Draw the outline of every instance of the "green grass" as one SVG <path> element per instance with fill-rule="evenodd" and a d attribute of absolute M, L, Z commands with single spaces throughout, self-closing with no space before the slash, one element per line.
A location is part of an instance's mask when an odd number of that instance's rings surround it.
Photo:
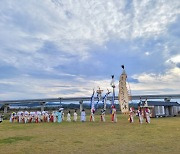
<path fill-rule="evenodd" d="M 0 139 L 0 144 L 10 144 L 15 143 L 19 141 L 24 141 L 22 140 L 26 141 L 30 141 L 32 137 L 30 136 L 18 136 L 14 137 L 9 137 L 4 139 Z"/>
<path fill-rule="evenodd" d="M 178 117 L 151 119 L 151 124 L 144 123 L 140 125 L 137 118 L 135 118 L 135 123 L 131 124 L 127 121 L 128 117 L 127 115 L 118 115 L 118 122 L 114 123 L 110 122 L 110 114 L 106 118 L 107 122 L 103 123 L 99 121 L 99 114 L 96 117 L 96 122 L 87 122 L 83 123 L 79 122 L 75 122 L 67 123 L 69 122 L 64 122 L 60 124 L 56 123 L 44 123 L 34 124 L 36 123 L 27 124 L 9 123 L 9 121 L 5 121 L 0 124 L 0 153 L 4 153 L 8 154 L 15 153 L 62 153 L 80 153 L 84 154 L 89 153 L 97 153 L 102 154 L 111 153 L 115 154 L 124 153 L 161 153 L 165 153 L 178 154 L 180 150 L 180 117 Z"/>

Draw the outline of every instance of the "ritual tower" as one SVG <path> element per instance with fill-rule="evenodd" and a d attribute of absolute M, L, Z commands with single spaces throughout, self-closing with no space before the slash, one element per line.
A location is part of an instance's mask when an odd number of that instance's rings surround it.
<path fill-rule="evenodd" d="M 129 113 L 129 98 L 127 86 L 126 82 L 127 78 L 127 75 L 124 68 L 124 65 L 122 65 L 123 71 L 120 77 L 119 84 L 119 100 L 120 108 L 122 113 Z"/>

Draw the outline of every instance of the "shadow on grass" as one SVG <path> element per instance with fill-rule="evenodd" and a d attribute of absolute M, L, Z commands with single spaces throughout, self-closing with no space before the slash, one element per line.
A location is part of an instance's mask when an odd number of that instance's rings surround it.
<path fill-rule="evenodd" d="M 10 144 L 15 143 L 19 141 L 29 141 L 34 137 L 28 136 L 18 136 L 16 137 L 9 137 L 4 139 L 0 139 L 0 144 Z"/>

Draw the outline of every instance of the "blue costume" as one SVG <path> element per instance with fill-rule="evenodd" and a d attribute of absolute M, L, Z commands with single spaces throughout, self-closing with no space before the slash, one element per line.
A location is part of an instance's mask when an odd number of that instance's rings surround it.
<path fill-rule="evenodd" d="M 58 116 L 58 123 L 61 123 L 62 121 L 62 112 L 60 111 L 58 112 L 56 112 L 56 116 Z"/>

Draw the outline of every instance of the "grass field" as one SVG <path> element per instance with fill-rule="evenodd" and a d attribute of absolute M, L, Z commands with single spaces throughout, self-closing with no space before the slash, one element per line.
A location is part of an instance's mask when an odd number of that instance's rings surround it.
<path fill-rule="evenodd" d="M 83 123 L 79 122 L 73 123 L 75 122 L 67 123 L 69 122 L 64 122 L 60 124 L 56 123 L 44 123 L 34 124 L 36 123 L 27 124 L 9 123 L 9 121 L 4 121 L 0 125 L 0 154 L 23 153 L 35 153 L 75 153 L 79 154 L 94 153 L 104 154 L 109 153 L 117 154 L 124 153 L 163 153 L 180 154 L 180 117 L 161 118 L 155 119 L 151 119 L 151 124 L 144 123 L 140 125 L 137 118 L 135 119 L 135 123 L 132 124 L 128 123 L 128 115 L 118 115 L 118 122 L 114 123 L 110 122 L 110 114 L 106 118 L 107 122 L 103 123 L 99 121 L 96 116 L 96 122 L 92 123 L 88 122 Z"/>

